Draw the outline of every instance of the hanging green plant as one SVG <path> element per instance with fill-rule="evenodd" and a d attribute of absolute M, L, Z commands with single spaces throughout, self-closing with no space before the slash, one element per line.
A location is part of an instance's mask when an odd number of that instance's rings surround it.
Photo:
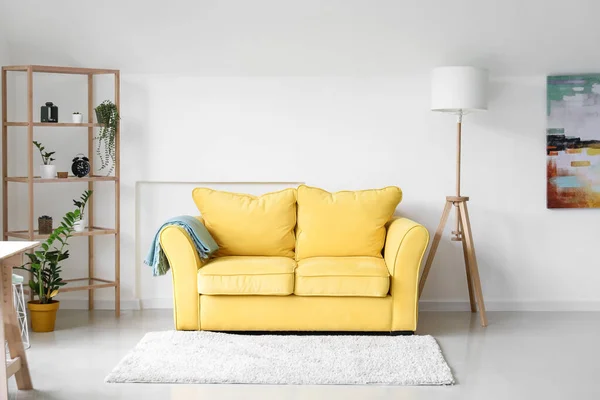
<path fill-rule="evenodd" d="M 100 105 L 95 108 L 98 123 L 102 125 L 100 128 L 99 133 L 95 138 L 98 142 L 97 149 L 97 153 L 101 162 L 100 170 L 110 167 L 107 175 L 110 175 L 113 171 L 115 166 L 116 150 L 116 138 L 118 123 L 120 118 L 117 106 L 111 100 L 105 100 Z"/>

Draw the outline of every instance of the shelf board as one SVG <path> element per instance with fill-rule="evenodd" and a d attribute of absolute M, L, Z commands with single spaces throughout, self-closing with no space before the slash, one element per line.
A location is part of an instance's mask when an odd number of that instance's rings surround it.
<path fill-rule="evenodd" d="M 20 357 L 16 357 L 13 359 L 6 360 L 6 377 L 8 378 L 15 374 L 17 372 L 22 368 L 22 364 L 21 359 Z"/>
<path fill-rule="evenodd" d="M 104 124 L 94 123 L 72 123 L 60 122 L 56 123 L 40 122 L 33 122 L 33 127 L 100 127 Z M 29 126 L 29 122 L 5 122 L 4 125 L 7 126 L 20 126 L 25 127 Z"/>
<path fill-rule="evenodd" d="M 108 181 L 117 181 L 117 178 L 114 176 L 105 176 L 93 175 L 80 178 L 74 176 L 70 176 L 67 178 L 59 178 L 43 179 L 39 177 L 34 177 L 33 180 L 34 183 L 54 183 L 77 182 L 85 182 Z M 28 183 L 29 179 L 28 177 L 6 177 L 6 182 Z"/>
<path fill-rule="evenodd" d="M 23 65 L 19 66 L 6 66 L 1 69 L 8 71 L 12 71 L 27 72 L 30 67 L 34 73 L 47 73 L 70 74 L 80 74 L 84 75 L 105 74 L 118 74 L 120 70 L 110 69 L 86 68 L 70 67 L 48 66 L 34 65 Z"/>
<path fill-rule="evenodd" d="M 115 281 L 106 280 L 98 278 L 79 278 L 75 279 L 68 279 L 64 280 L 67 284 L 59 289 L 59 292 L 66 292 L 86 290 L 103 288 L 116 287 L 117 285 Z"/>
<path fill-rule="evenodd" d="M 115 229 L 93 226 L 92 228 L 88 228 L 82 232 L 73 232 L 73 236 L 85 236 L 108 235 L 113 235 L 117 233 Z M 24 239 L 30 239 L 29 235 L 29 231 L 25 230 L 20 230 L 16 231 L 9 231 L 5 233 L 9 237 L 14 237 Z M 50 236 L 47 234 L 40 234 L 35 229 L 33 239 L 45 239 Z"/>

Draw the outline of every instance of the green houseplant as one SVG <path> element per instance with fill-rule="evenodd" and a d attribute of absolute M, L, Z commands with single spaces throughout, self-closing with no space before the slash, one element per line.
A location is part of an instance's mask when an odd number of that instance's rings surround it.
<path fill-rule="evenodd" d="M 75 123 L 82 123 L 83 121 L 83 116 L 81 113 L 77 112 L 73 112 L 72 117 L 72 122 Z"/>
<path fill-rule="evenodd" d="M 97 153 L 101 162 L 100 170 L 110 167 L 107 175 L 110 175 L 114 169 L 116 153 L 116 138 L 118 123 L 120 118 L 117 106 L 111 100 L 105 100 L 95 108 L 98 123 L 102 125 L 96 138 L 98 140 Z"/>
<path fill-rule="evenodd" d="M 43 163 L 40 167 L 40 174 L 42 178 L 47 179 L 52 179 L 56 177 L 56 166 L 52 165 L 52 161 L 56 160 L 52 157 L 55 153 L 54 151 L 50 152 L 45 151 L 45 147 L 39 142 L 33 140 L 33 144 L 36 146 L 40 153 Z"/>
<path fill-rule="evenodd" d="M 41 249 L 25 255 L 30 259 L 27 263 L 17 268 L 31 272 L 31 278 L 28 284 L 37 300 L 27 302 L 31 317 L 31 324 L 33 332 L 49 332 L 54 330 L 56 315 L 59 305 L 59 301 L 54 300 L 60 288 L 66 284 L 61 277 L 61 263 L 69 258 L 68 241 L 73 235 L 75 222 L 80 218 L 80 209 L 71 212 L 67 212 L 60 224 L 41 245 Z M 82 197 L 90 191 L 86 191 Z"/>
<path fill-rule="evenodd" d="M 86 190 L 81 196 L 79 200 L 72 200 L 75 206 L 79 212 L 79 218 L 75 221 L 74 226 L 74 230 L 77 232 L 83 232 L 85 228 L 85 208 L 90 197 L 94 192 L 90 190 Z"/>

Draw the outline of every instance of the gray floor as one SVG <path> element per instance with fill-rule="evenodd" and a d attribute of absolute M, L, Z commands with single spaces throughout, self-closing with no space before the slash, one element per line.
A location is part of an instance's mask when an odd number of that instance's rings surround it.
<path fill-rule="evenodd" d="M 125 354 L 149 331 L 172 329 L 172 314 L 165 310 L 148 310 L 141 312 L 124 312 L 119 321 L 108 311 L 93 312 L 64 310 L 59 312 L 56 333 L 32 334 L 32 347 L 28 352 L 35 392 L 16 392 L 15 382 L 11 378 L 11 399 L 189 399 L 193 398 L 214 399 L 379 399 L 487 399 L 600 399 L 600 314 L 596 313 L 504 312 L 489 313 L 490 326 L 484 329 L 479 326 L 477 316 L 469 313 L 421 313 L 418 334 L 431 334 L 437 338 L 457 380 L 457 385 L 450 387 L 323 386 L 195 385 L 104 384 L 103 379 Z"/>

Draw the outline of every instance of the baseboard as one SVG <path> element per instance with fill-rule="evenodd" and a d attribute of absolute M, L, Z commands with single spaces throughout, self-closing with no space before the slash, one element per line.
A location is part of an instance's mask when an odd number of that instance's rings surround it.
<path fill-rule="evenodd" d="M 152 298 L 150 299 L 140 299 L 141 309 L 173 309 L 173 298 Z"/>
<path fill-rule="evenodd" d="M 571 302 L 549 301 L 486 301 L 486 309 L 489 311 L 554 311 L 558 312 L 563 311 L 567 312 L 588 311 L 600 311 L 600 301 L 575 301 Z M 121 300 L 121 310 L 162 309 L 173 309 L 173 300 L 170 298 L 150 298 L 148 299 L 141 299 Z M 470 306 L 468 301 L 439 301 L 423 300 L 419 302 L 419 309 L 424 312 L 433 311 L 449 312 L 462 311 L 470 311 Z M 86 299 L 66 299 L 61 301 L 61 309 L 88 309 L 88 303 Z M 95 300 L 95 308 L 103 310 L 114 310 L 114 300 Z"/>
<path fill-rule="evenodd" d="M 60 309 L 75 309 L 77 310 L 88 309 L 88 299 L 62 299 Z M 139 299 L 132 299 L 130 300 L 121 300 L 121 310 L 141 310 Z M 114 300 L 94 300 L 94 308 L 100 310 L 114 310 L 114 306 L 115 304 Z"/>
<path fill-rule="evenodd" d="M 552 311 L 559 312 L 563 311 L 567 312 L 588 311 L 600 311 L 600 301 L 529 301 L 485 301 L 486 311 Z M 444 312 L 459 311 L 470 311 L 470 305 L 468 301 L 437 301 L 421 300 L 419 304 L 420 311 L 440 311 Z"/>

